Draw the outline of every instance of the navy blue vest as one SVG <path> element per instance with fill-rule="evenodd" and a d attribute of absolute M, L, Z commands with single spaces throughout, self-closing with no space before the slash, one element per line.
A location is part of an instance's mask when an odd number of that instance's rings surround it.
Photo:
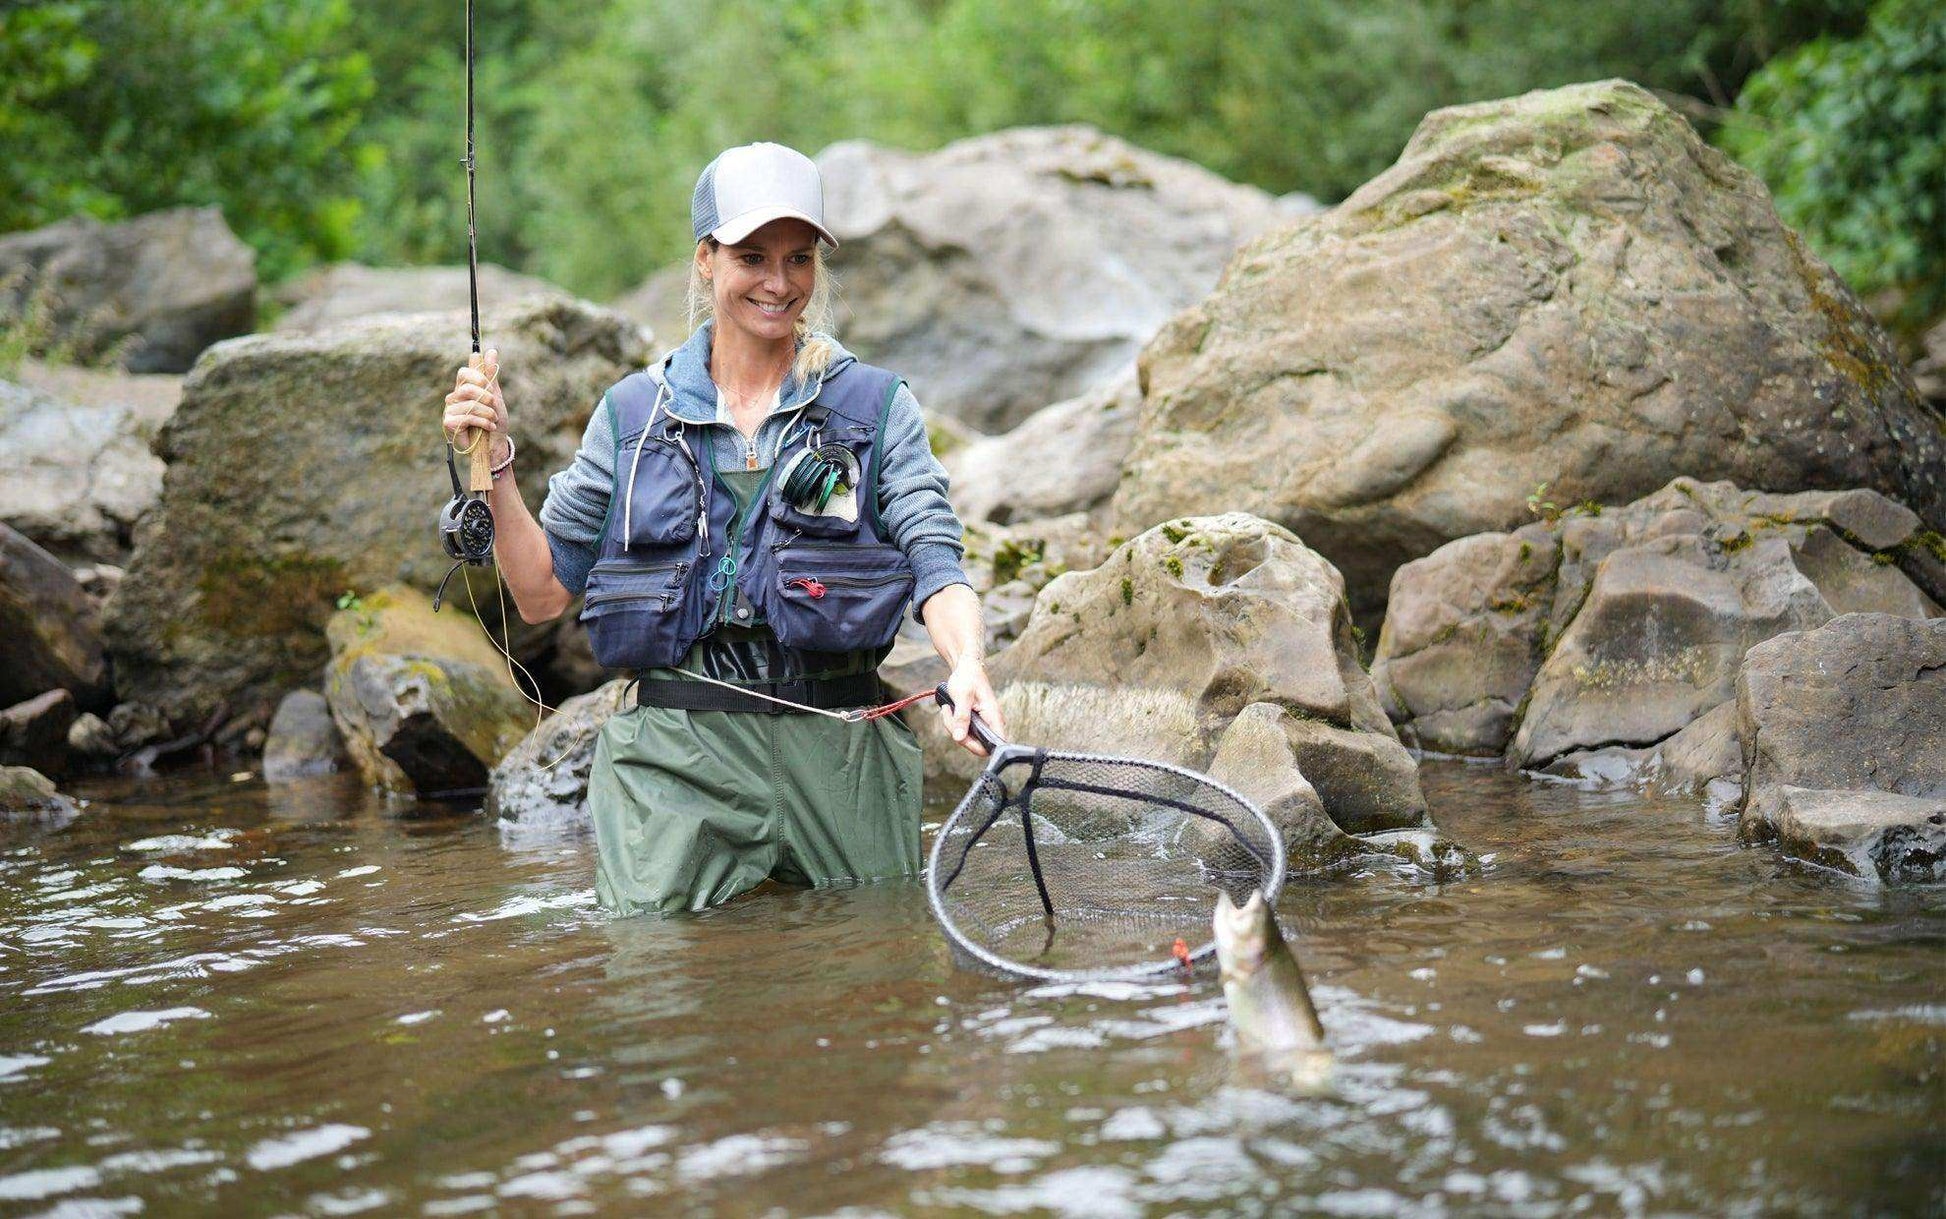
<path fill-rule="evenodd" d="M 735 622 L 754 608 L 786 647 L 825 651 L 887 647 L 898 631 L 915 583 L 910 563 L 887 539 L 877 511 L 879 438 L 900 379 L 888 371 L 852 361 L 826 376 L 815 398 L 804 407 L 744 518 L 738 521 L 735 499 L 715 475 L 706 428 L 679 420 L 666 409 L 669 392 L 648 371 L 630 375 L 604 395 L 616 433 L 615 485 L 581 613 L 597 660 L 608 668 L 641 669 L 674 665 L 720 621 Z M 857 462 L 859 476 L 850 491 L 855 514 L 809 513 L 783 501 L 779 477 L 799 453 L 816 444 L 844 446 Z"/>

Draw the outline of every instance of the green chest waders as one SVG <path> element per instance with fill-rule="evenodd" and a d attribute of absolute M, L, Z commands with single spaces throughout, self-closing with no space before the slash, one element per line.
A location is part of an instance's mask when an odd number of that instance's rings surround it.
<path fill-rule="evenodd" d="M 620 914 L 698 910 L 724 902 L 768 879 L 814 886 L 915 875 L 920 871 L 921 750 L 912 732 L 897 716 L 851 724 L 815 714 L 701 710 L 635 705 L 609 718 L 598 737 L 588 793 L 597 847 L 597 895 L 604 908 Z M 697 642 L 677 668 L 643 672 L 642 682 L 682 679 L 682 671 L 760 680 L 803 677 L 802 658 L 780 650 L 765 628 L 740 626 L 731 620 Z M 719 471 L 717 476 L 736 498 L 741 522 L 763 472 Z M 831 678 L 875 669 L 876 653 L 845 654 L 836 669 L 821 666 L 814 676 Z"/>

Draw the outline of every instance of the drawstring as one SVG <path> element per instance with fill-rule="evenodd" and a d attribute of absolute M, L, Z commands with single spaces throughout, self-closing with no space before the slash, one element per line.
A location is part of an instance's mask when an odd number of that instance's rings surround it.
<path fill-rule="evenodd" d="M 631 461 L 625 499 L 623 551 L 630 549 L 633 532 L 632 525 L 632 499 L 636 472 L 645 443 L 658 415 L 664 408 L 664 396 L 668 391 L 667 381 L 658 381 L 658 391 L 649 418 L 641 433 Z"/>

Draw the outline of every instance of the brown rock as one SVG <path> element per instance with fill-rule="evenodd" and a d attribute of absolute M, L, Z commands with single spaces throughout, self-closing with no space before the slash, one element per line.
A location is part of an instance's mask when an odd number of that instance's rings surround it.
<path fill-rule="evenodd" d="M 0 706 L 10 705 L 59 687 L 72 692 L 82 707 L 100 707 L 108 697 L 107 674 L 94 606 L 64 565 L 38 546 L 6 526 L 0 524 Z"/>
<path fill-rule="evenodd" d="M 54 689 L 0 712 L 0 766 L 28 765 L 50 775 L 60 775 L 66 770 L 68 761 L 68 733 L 77 716 L 77 709 L 72 695 L 66 689 Z"/>

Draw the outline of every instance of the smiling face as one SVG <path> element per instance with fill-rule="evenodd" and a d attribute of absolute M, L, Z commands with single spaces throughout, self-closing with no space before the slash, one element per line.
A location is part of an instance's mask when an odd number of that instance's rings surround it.
<path fill-rule="evenodd" d="M 799 219 L 780 219 L 760 227 L 735 246 L 706 240 L 698 244 L 696 255 L 698 269 L 708 283 L 717 325 L 741 330 L 758 339 L 771 342 L 793 339 L 795 326 L 809 302 L 816 283 L 816 229 Z"/>

